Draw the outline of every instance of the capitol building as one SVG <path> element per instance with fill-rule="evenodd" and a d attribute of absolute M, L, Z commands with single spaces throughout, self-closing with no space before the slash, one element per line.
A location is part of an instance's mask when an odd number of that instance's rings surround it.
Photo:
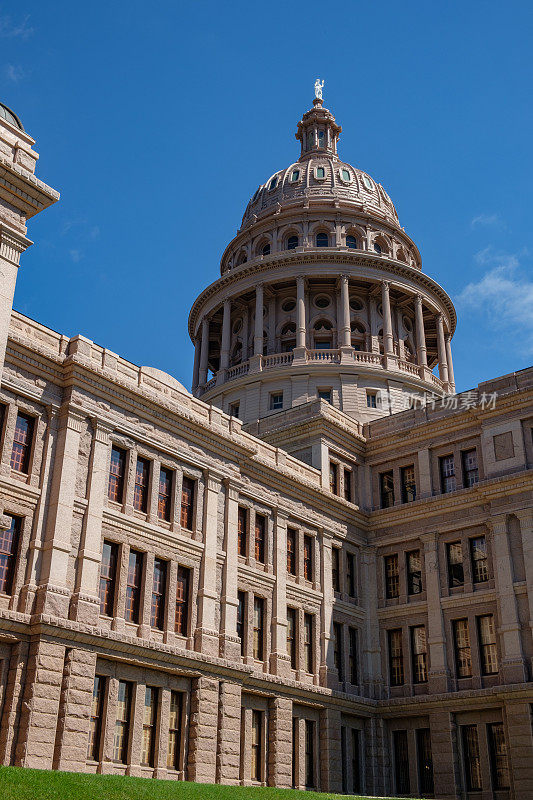
<path fill-rule="evenodd" d="M 0 764 L 250 786 L 292 787 L 341 793 L 471 800 L 526 800 L 533 797 L 533 368 L 505 375 L 456 395 L 452 354 L 456 315 L 450 296 L 429 276 L 384 187 L 339 156 L 340 126 L 323 102 L 321 89 L 297 126 L 294 161 L 262 182 L 246 205 L 240 228 L 221 255 L 220 274 L 194 301 L 187 325 L 194 348 L 191 391 L 155 366 L 138 366 L 81 335 L 68 338 L 12 309 L 19 259 L 29 245 L 27 220 L 59 200 L 59 194 L 34 175 L 38 154 L 19 117 L 0 103 Z"/>

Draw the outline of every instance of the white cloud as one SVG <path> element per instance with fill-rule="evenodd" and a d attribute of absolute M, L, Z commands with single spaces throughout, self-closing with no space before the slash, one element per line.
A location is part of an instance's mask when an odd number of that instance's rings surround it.
<path fill-rule="evenodd" d="M 6 79 L 14 83 L 17 83 L 27 77 L 27 73 L 20 65 L 6 64 L 4 68 L 4 74 Z"/>
<path fill-rule="evenodd" d="M 11 17 L 7 15 L 0 16 L 0 37 L 5 38 L 17 38 L 26 39 L 33 34 L 34 30 L 29 24 L 30 15 L 25 16 L 19 23 L 13 22 Z"/>
<path fill-rule="evenodd" d="M 497 213 L 488 214 L 482 213 L 472 218 L 470 225 L 471 228 L 482 227 L 504 227 L 504 223 L 499 214 Z"/>
<path fill-rule="evenodd" d="M 80 261 L 83 257 L 83 253 L 81 250 L 77 249 L 71 249 L 69 252 L 71 258 L 74 263 L 79 263 Z"/>

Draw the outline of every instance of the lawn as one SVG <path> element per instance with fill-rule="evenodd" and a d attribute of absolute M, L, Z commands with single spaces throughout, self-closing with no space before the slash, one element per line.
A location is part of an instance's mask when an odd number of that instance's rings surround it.
<path fill-rule="evenodd" d="M 248 788 L 115 776 L 90 775 L 55 771 L 45 771 L 12 767 L 0 767 L 0 800 L 297 800 L 337 800 L 342 796 L 312 792 L 305 792 L 268 788 Z M 351 794 L 351 800 L 358 800 Z"/>

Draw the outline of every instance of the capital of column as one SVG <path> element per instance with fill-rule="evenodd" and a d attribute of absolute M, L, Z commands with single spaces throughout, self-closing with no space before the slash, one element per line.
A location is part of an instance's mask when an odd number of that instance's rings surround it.
<path fill-rule="evenodd" d="M 109 443 L 109 438 L 114 429 L 114 426 L 93 416 L 91 420 L 94 432 L 94 440 L 98 443 L 106 445 Z"/>
<path fill-rule="evenodd" d="M 240 493 L 237 485 L 233 483 L 230 478 L 223 479 L 223 483 L 226 489 L 228 499 L 234 501 L 238 501 Z"/>
<path fill-rule="evenodd" d="M 210 491 L 219 492 L 223 481 L 224 477 L 221 473 L 217 473 L 210 469 L 204 469 L 204 477 L 207 489 Z"/>

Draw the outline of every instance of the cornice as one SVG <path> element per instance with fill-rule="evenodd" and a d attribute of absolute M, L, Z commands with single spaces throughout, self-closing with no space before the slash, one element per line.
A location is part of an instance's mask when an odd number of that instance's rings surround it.
<path fill-rule="evenodd" d="M 58 201 L 60 196 L 58 192 L 39 179 L 32 173 L 0 154 L 0 194 L 11 204 L 23 212 L 26 217 L 30 217 Z"/>

